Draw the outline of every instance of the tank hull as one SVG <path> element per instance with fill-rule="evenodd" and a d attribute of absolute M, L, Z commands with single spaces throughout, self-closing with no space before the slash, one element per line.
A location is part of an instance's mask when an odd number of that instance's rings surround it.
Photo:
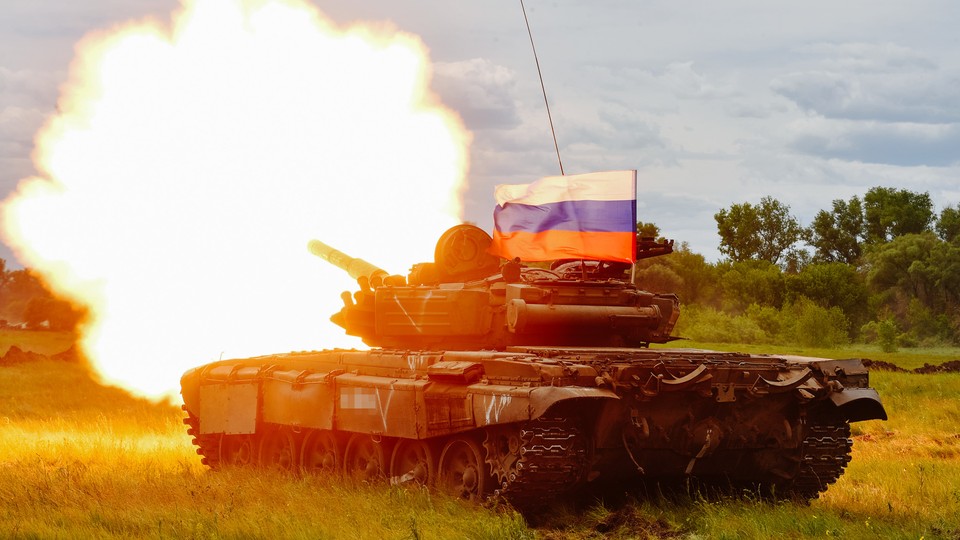
<path fill-rule="evenodd" d="M 887 417 L 860 361 L 755 355 L 683 349 L 513 347 L 503 351 L 328 350 L 219 361 L 187 371 L 181 381 L 187 424 L 205 464 L 210 466 L 253 465 L 324 474 L 344 474 L 426 484 L 471 500 L 498 493 L 518 506 L 534 506 L 590 483 L 620 483 L 695 478 L 719 484 L 758 487 L 779 496 L 814 498 L 841 475 L 850 457 L 849 422 Z"/>

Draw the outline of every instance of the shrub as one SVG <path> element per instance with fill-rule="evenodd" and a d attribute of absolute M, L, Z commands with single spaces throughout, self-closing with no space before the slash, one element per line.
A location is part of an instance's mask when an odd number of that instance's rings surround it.
<path fill-rule="evenodd" d="M 797 344 L 807 347 L 834 347 L 848 342 L 849 321 L 841 309 L 837 307 L 825 308 L 818 305 L 806 297 L 800 297 L 793 304 L 784 309 L 792 315 L 794 340 Z"/>
<path fill-rule="evenodd" d="M 877 343 L 883 352 L 896 352 L 898 349 L 898 338 L 899 332 L 894 320 L 889 316 L 878 321 L 877 320 L 871 321 L 863 325 L 860 330 L 863 342 L 868 344 Z"/>
<path fill-rule="evenodd" d="M 651 266 L 637 270 L 636 283 L 639 288 L 656 293 L 669 293 L 679 291 L 683 285 L 684 280 L 676 272 L 666 265 L 660 264 L 652 264 Z"/>
<path fill-rule="evenodd" d="M 766 334 L 756 322 L 744 315 L 734 316 L 708 307 L 692 306 L 687 306 L 682 314 L 678 325 L 677 334 L 696 341 L 731 343 L 766 343 L 770 341 L 770 336 Z"/>
<path fill-rule="evenodd" d="M 745 315 L 760 327 L 761 329 L 768 337 L 773 338 L 780 335 L 784 326 L 783 316 L 780 310 L 769 306 L 761 306 L 757 304 L 751 304 L 747 309 Z"/>

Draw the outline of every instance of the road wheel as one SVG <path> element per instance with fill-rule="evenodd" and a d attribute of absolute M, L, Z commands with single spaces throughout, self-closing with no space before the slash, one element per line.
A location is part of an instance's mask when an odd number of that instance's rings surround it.
<path fill-rule="evenodd" d="M 337 474 L 341 471 L 342 463 L 342 453 L 339 441 L 333 432 L 325 430 L 311 430 L 307 435 L 304 441 L 301 454 L 301 467 L 307 473 L 327 476 Z"/>
<path fill-rule="evenodd" d="M 252 465 L 256 460 L 256 449 L 254 438 L 250 435 L 223 435 L 220 440 L 219 455 L 219 461 L 226 466 L 245 466 Z"/>
<path fill-rule="evenodd" d="M 259 452 L 259 463 L 263 467 L 291 472 L 295 471 L 298 461 L 297 456 L 298 446 L 293 433 L 283 428 L 278 428 L 266 432 L 261 440 Z"/>
<path fill-rule="evenodd" d="M 379 439 L 369 435 L 356 433 L 351 436 L 346 446 L 344 461 L 344 470 L 346 475 L 369 481 L 384 477 L 386 468 L 384 448 Z"/>
<path fill-rule="evenodd" d="M 391 484 L 404 484 L 410 482 L 426 486 L 433 485 L 436 474 L 436 463 L 433 450 L 428 442 L 419 440 L 401 440 L 396 446 L 392 455 L 390 470 L 391 474 Z"/>
<path fill-rule="evenodd" d="M 447 442 L 440 456 L 437 482 L 440 489 L 449 494 L 465 500 L 478 501 L 484 496 L 487 484 L 487 475 L 485 469 L 480 447 L 474 440 L 464 437 L 456 437 Z"/>

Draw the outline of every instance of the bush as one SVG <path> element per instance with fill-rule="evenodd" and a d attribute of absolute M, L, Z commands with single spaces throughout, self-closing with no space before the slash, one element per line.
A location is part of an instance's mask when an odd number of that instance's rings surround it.
<path fill-rule="evenodd" d="M 649 292 L 660 293 L 673 293 L 679 291 L 683 285 L 683 279 L 677 273 L 667 266 L 662 264 L 652 264 L 651 266 L 638 270 L 635 281 L 638 287 Z"/>
<path fill-rule="evenodd" d="M 770 338 L 756 322 L 746 316 L 736 316 L 721 312 L 709 307 L 687 306 L 681 315 L 677 330 L 677 334 L 696 341 L 709 342 L 736 343 L 770 343 Z"/>
<path fill-rule="evenodd" d="M 761 329 L 768 337 L 773 338 L 780 336 L 784 326 L 783 315 L 780 310 L 769 306 L 761 306 L 757 304 L 752 304 L 748 307 L 745 315 L 751 320 L 758 325 Z"/>
<path fill-rule="evenodd" d="M 861 327 L 861 335 L 866 343 L 878 343 L 883 352 L 896 352 L 898 349 L 898 337 L 899 331 L 895 322 L 890 316 L 877 321 L 870 321 Z"/>
<path fill-rule="evenodd" d="M 783 309 L 793 317 L 793 341 L 802 346 L 830 348 L 849 342 L 848 332 L 850 325 L 842 310 L 837 307 L 825 308 L 804 297 L 799 297 L 795 303 Z"/>

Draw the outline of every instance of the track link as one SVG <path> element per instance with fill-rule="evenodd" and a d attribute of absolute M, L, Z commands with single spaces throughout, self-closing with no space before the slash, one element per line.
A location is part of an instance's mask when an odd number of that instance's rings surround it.
<path fill-rule="evenodd" d="M 789 493 L 796 498 L 815 499 L 840 477 L 851 458 L 851 451 L 853 442 L 850 438 L 850 425 L 842 420 L 833 420 L 828 422 L 819 422 L 808 424 L 808 432 L 802 443 L 799 471 L 788 488 Z"/>
<path fill-rule="evenodd" d="M 520 426 L 520 438 L 519 457 L 499 492 L 515 506 L 526 508 L 540 506 L 573 487 L 581 478 L 588 460 L 587 442 L 581 431 L 570 418 L 542 418 Z"/>
<path fill-rule="evenodd" d="M 183 419 L 183 423 L 188 426 L 187 434 L 192 436 L 192 443 L 197 446 L 196 453 L 201 456 L 201 463 L 213 469 L 220 469 L 220 463 L 219 450 L 220 436 L 211 434 L 203 435 L 200 434 L 199 419 L 195 416 L 184 406 L 182 408 L 188 416 Z"/>

